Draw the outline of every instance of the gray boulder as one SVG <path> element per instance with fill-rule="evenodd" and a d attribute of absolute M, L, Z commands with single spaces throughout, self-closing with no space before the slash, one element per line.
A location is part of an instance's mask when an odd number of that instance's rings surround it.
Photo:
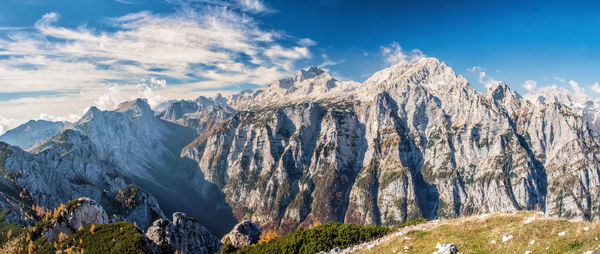
<path fill-rule="evenodd" d="M 457 247 L 456 247 L 454 243 L 444 244 L 437 243 L 436 247 L 438 250 L 432 253 L 435 254 L 453 254 L 458 253 Z"/>
<path fill-rule="evenodd" d="M 178 212 L 173 214 L 172 221 L 163 219 L 156 220 L 153 224 L 147 231 L 145 235 L 152 242 L 152 253 L 173 253 L 178 250 L 181 253 L 195 253 L 199 254 L 210 253 L 218 253 L 222 244 L 218 238 L 216 237 L 192 218 L 187 216 L 183 213 Z"/>
<path fill-rule="evenodd" d="M 229 233 L 223 238 L 225 244 L 229 244 L 237 248 L 245 246 L 249 246 L 257 243 L 260 239 L 261 232 L 260 228 L 256 224 L 249 220 L 246 220 L 241 222 L 234 226 L 233 230 Z"/>

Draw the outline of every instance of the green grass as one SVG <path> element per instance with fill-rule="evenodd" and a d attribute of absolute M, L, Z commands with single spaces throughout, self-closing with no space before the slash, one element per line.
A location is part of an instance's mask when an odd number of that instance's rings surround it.
<path fill-rule="evenodd" d="M 413 226 L 427 222 L 427 219 L 421 218 L 417 218 L 403 223 L 399 225 L 393 227 L 392 230 L 393 231 L 395 231 L 401 228 L 412 226 Z"/>
<path fill-rule="evenodd" d="M 94 224 L 95 229 L 92 234 L 91 229 L 92 225 L 89 225 L 71 236 L 63 242 L 58 244 L 57 250 L 52 243 L 46 244 L 40 248 L 37 253 L 54 253 L 59 250 L 64 252 L 69 249 L 77 253 L 83 250 L 87 253 L 144 253 L 143 250 L 145 244 L 142 232 L 129 222 L 119 222 L 110 224 Z"/>
<path fill-rule="evenodd" d="M 296 232 L 289 234 L 278 239 L 252 246 L 244 247 L 236 250 L 227 245 L 224 246 L 221 253 L 310 253 L 312 254 L 321 251 L 328 251 L 333 248 L 338 247 L 344 247 L 359 243 L 382 236 L 388 233 L 391 229 L 381 226 L 363 226 L 352 224 L 345 224 L 334 222 L 330 222 L 312 229 L 301 229 Z"/>
<path fill-rule="evenodd" d="M 494 214 L 487 216 L 477 216 L 444 221 L 439 221 L 437 225 L 427 224 L 420 228 L 405 229 L 405 234 L 401 235 L 391 234 L 381 243 L 369 250 L 363 249 L 358 253 L 384 253 L 403 252 L 406 246 L 409 253 L 432 253 L 437 243 L 454 243 L 461 253 L 523 253 L 528 250 L 537 253 L 580 253 L 590 250 L 600 251 L 600 241 L 595 237 L 600 237 L 600 223 L 578 222 L 570 222 L 566 220 L 544 218 L 534 212 L 521 212 L 513 214 Z M 505 242 L 501 242 L 504 235 L 513 235 L 512 239 Z M 524 221 L 533 216 L 537 218 L 526 225 Z M 565 236 L 559 236 L 558 232 L 566 232 Z M 585 227 L 589 227 L 589 231 L 583 231 Z"/>

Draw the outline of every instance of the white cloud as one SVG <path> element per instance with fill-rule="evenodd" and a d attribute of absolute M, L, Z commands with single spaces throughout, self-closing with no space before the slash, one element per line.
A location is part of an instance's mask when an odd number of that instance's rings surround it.
<path fill-rule="evenodd" d="M 526 80 L 523 86 L 530 92 L 523 96 L 531 101 L 539 101 L 539 98 L 546 98 L 541 102 L 553 102 L 557 101 L 565 104 L 569 106 L 580 106 L 587 101 L 592 100 L 591 96 L 587 94 L 586 88 L 582 87 L 579 83 L 573 80 L 567 80 L 563 78 L 557 77 L 553 79 L 557 82 L 554 82 L 541 86 L 536 82 L 532 80 Z M 591 90 L 597 93 L 600 93 L 600 84 L 597 82 L 587 87 Z M 528 86 L 528 84 L 533 84 L 532 86 Z"/>
<path fill-rule="evenodd" d="M 110 27 L 106 30 L 93 29 L 82 26 L 75 28 L 62 27 L 55 24 L 60 17 L 58 13 L 45 14 L 34 24 L 35 30 L 9 33 L 7 38 L 0 40 L 0 95 L 7 93 L 59 94 L 60 95 L 4 100 L 0 97 L 0 115 L 6 119 L 0 124 L 12 127 L 17 123 L 38 117 L 41 112 L 58 117 L 67 117 L 71 114 L 81 115 L 81 111 L 96 103 L 107 107 L 135 97 L 145 97 L 152 103 L 174 98 L 193 98 L 210 92 L 198 92 L 199 89 L 214 89 L 248 84 L 263 85 L 289 74 L 299 60 L 310 58 L 311 54 L 307 46 L 285 46 L 290 39 L 281 32 L 262 29 L 253 18 L 236 11 L 242 5 L 257 11 L 267 7 L 260 1 L 240 1 L 236 7 L 213 5 L 202 8 L 194 8 L 181 2 L 181 10 L 170 15 L 160 15 L 149 12 L 140 12 L 105 20 Z M 177 85 L 167 85 L 167 80 L 177 80 Z M 308 46 L 312 40 L 307 38 L 300 40 Z"/>
<path fill-rule="evenodd" d="M 488 75 L 487 74 L 485 71 L 481 71 L 480 73 L 479 71 L 479 77 L 478 81 L 485 86 L 486 89 L 489 89 L 491 85 L 492 85 L 498 82 L 498 81 Z"/>
<path fill-rule="evenodd" d="M 253 12 L 258 13 L 265 12 L 269 12 L 273 11 L 270 8 L 266 7 L 264 3 L 260 0 L 239 0 L 239 3 L 243 11 Z"/>
<path fill-rule="evenodd" d="M 314 46 L 318 44 L 313 40 L 309 38 L 304 38 L 298 41 L 299 46 L 300 45 L 306 47 Z"/>
<path fill-rule="evenodd" d="M 282 76 L 293 67 L 296 60 L 311 57 L 307 47 L 286 47 L 276 43 L 275 39 L 281 37 L 280 33 L 261 30 L 252 20 L 220 7 L 203 16 L 197 13 L 168 16 L 154 15 L 148 12 L 135 13 L 111 20 L 119 31 L 111 33 L 105 32 L 95 33 L 84 28 L 72 29 L 54 26 L 54 22 L 59 18 L 57 13 L 46 14 L 35 24 L 39 34 L 24 34 L 14 35 L 10 41 L 0 41 L 0 56 L 6 56 L 0 60 L 0 82 L 4 84 L 0 92 L 44 91 L 62 89 L 78 89 L 82 87 L 103 85 L 108 80 L 118 80 L 133 83 L 140 78 L 165 77 L 190 82 L 194 81 L 186 74 L 193 73 L 201 76 L 206 69 L 215 70 L 222 73 L 245 73 L 257 68 L 250 63 L 277 68 Z M 249 77 L 241 82 L 262 85 L 262 80 Z M 240 55 L 248 58 L 249 63 L 240 62 Z"/>
<path fill-rule="evenodd" d="M 498 81 L 489 76 L 486 71 L 486 68 L 479 66 L 474 66 L 470 68 L 467 68 L 467 71 L 477 73 L 478 71 L 479 75 L 478 82 L 482 84 L 487 88 L 488 88 L 493 84 L 498 82 Z"/>
<path fill-rule="evenodd" d="M 40 120 L 53 121 L 61 121 L 74 122 L 78 120 L 81 116 L 81 115 L 72 113 L 67 115 L 68 116 L 58 116 L 50 115 L 46 113 L 40 113 L 39 118 Z"/>
<path fill-rule="evenodd" d="M 580 87 L 578 83 L 572 80 L 569 80 L 568 83 L 571 87 L 573 90 L 575 94 L 581 95 L 585 95 L 585 89 L 581 87 Z"/>
<path fill-rule="evenodd" d="M 344 61 L 343 59 L 338 61 L 332 60 L 325 54 L 321 54 L 321 59 L 322 57 L 323 61 L 319 66 L 320 68 L 324 68 L 324 67 L 336 65 L 340 63 L 343 63 Z"/>
<path fill-rule="evenodd" d="M 7 131 L 13 128 L 19 124 L 19 121 L 16 119 L 8 119 L 1 116 L 0 117 L 0 135 L 4 134 Z"/>
<path fill-rule="evenodd" d="M 474 66 L 472 67 L 467 69 L 467 71 L 472 72 L 481 72 L 486 70 L 482 67 L 478 66 Z"/>
<path fill-rule="evenodd" d="M 166 101 L 167 99 L 153 91 L 151 87 L 152 81 L 148 83 L 142 80 L 139 84 L 134 87 L 128 86 L 120 86 L 115 84 L 111 87 L 95 101 L 95 105 L 102 109 L 113 109 L 117 106 L 122 102 L 132 100 L 136 98 L 143 98 L 147 99 L 149 105 L 152 107 L 156 106 L 161 103 Z"/>
<path fill-rule="evenodd" d="M 309 58 L 310 56 L 309 50 L 305 47 L 301 47 L 285 48 L 279 45 L 274 45 L 264 51 L 264 55 L 270 58 L 270 60 L 283 68 L 288 71 L 292 69 L 294 61 L 300 59 Z"/>
<path fill-rule="evenodd" d="M 591 86 L 590 87 L 591 90 L 599 94 L 600 94 L 600 86 L 598 82 L 595 83 Z"/>
<path fill-rule="evenodd" d="M 136 2 L 127 0 L 113 0 L 116 2 L 128 5 L 136 4 Z"/>
<path fill-rule="evenodd" d="M 535 92 L 536 86 L 537 86 L 537 82 L 532 80 L 526 80 L 523 85 L 524 88 L 530 92 Z"/>
<path fill-rule="evenodd" d="M 414 49 L 410 51 L 406 51 L 400 46 L 398 42 L 394 42 L 386 47 L 384 46 L 380 47 L 383 56 L 386 63 L 390 65 L 399 64 L 403 64 L 412 63 L 426 57 L 420 49 Z"/>

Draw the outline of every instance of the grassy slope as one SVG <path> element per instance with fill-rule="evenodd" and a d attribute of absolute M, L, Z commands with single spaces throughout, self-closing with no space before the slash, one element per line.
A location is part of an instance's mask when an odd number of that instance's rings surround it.
<path fill-rule="evenodd" d="M 400 229 L 405 234 L 392 233 L 385 237 L 383 242 L 370 249 L 362 248 L 358 253 L 393 253 L 394 249 L 398 253 L 431 253 L 436 250 L 436 243 L 455 243 L 461 253 L 524 253 L 528 251 L 535 253 L 581 253 L 591 250 L 600 251 L 600 226 L 600 222 L 593 223 L 585 222 L 571 222 L 563 220 L 545 218 L 534 212 L 520 212 L 513 214 L 494 214 L 486 216 L 477 216 L 444 221 L 434 221 L 409 229 Z M 505 242 L 501 242 L 504 235 L 513 235 L 512 239 Z M 528 224 L 523 223 L 530 217 L 537 218 Z M 565 236 L 559 236 L 558 232 L 566 232 Z M 584 227 L 589 227 L 589 231 L 584 231 Z M 496 240 L 496 244 L 491 244 L 492 240 Z M 535 240 L 534 244 L 530 245 L 531 240 Z M 405 246 L 409 247 L 406 251 Z"/>

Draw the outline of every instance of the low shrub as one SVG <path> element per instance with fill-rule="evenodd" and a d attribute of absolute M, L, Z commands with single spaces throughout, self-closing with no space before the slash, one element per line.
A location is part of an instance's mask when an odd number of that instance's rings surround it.
<path fill-rule="evenodd" d="M 388 233 L 390 229 L 383 226 L 363 226 L 352 224 L 346 224 L 335 222 L 330 222 L 311 229 L 300 229 L 293 233 L 284 236 L 277 239 L 251 246 L 244 247 L 237 249 L 231 248 L 231 246 L 224 246 L 221 253 L 312 253 L 317 253 L 321 251 L 328 251 L 336 247 L 344 248 L 354 244 L 361 243 L 376 238 L 380 237 Z"/>

